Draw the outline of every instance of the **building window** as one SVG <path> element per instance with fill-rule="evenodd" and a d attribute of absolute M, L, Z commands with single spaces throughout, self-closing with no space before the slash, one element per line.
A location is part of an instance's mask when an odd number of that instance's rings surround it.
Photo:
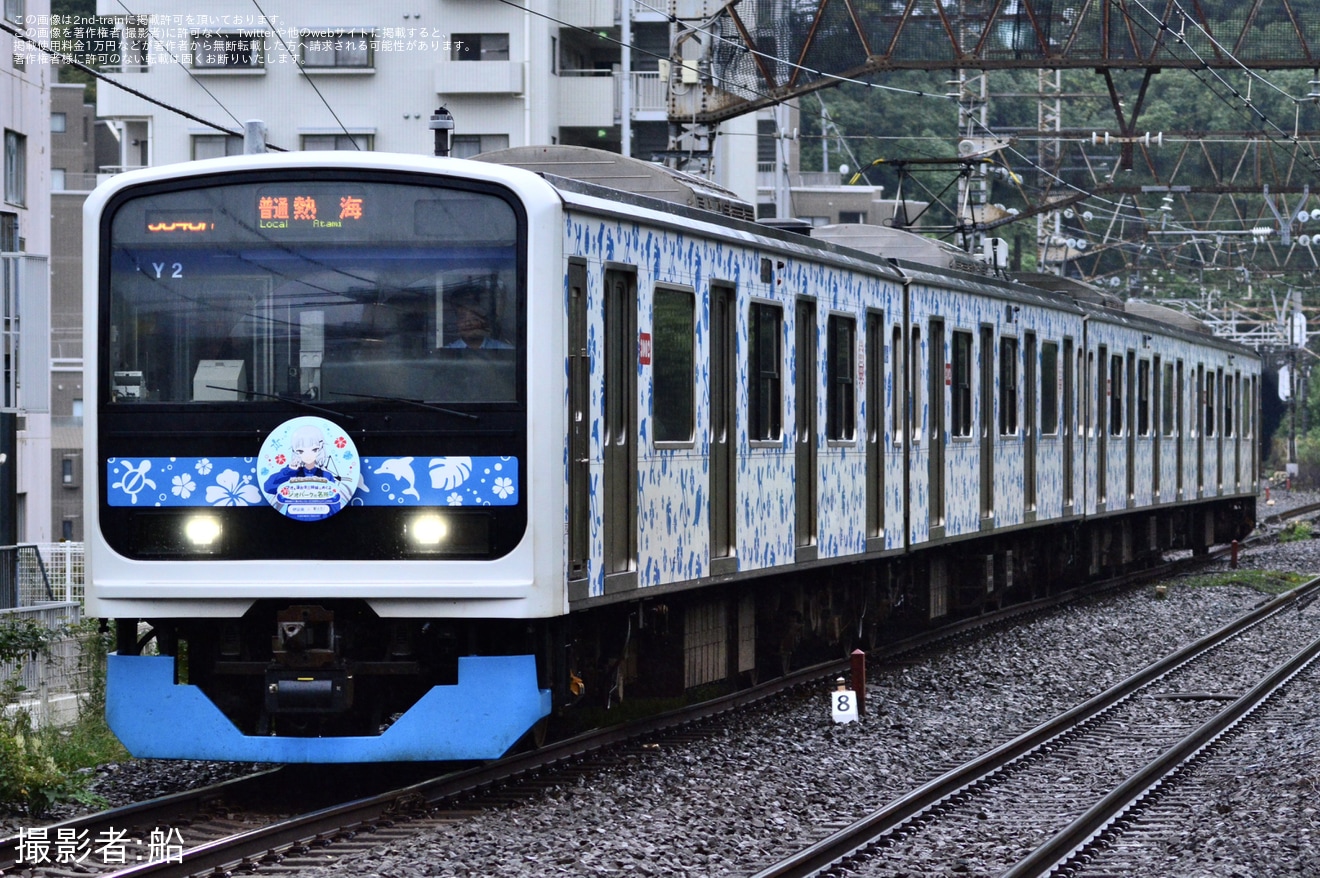
<path fill-rule="evenodd" d="M 451 61 L 510 61 L 510 46 L 509 33 L 486 34 L 476 33 L 455 34 L 451 37 Z"/>
<path fill-rule="evenodd" d="M 75 458 L 66 455 L 61 462 L 61 480 L 63 485 L 67 487 L 76 487 L 78 483 L 75 466 Z"/>
<path fill-rule="evenodd" d="M 352 150 L 371 151 L 374 147 L 374 134 L 331 134 L 327 135 L 301 135 L 301 149 L 311 151 Z"/>
<path fill-rule="evenodd" d="M 970 332 L 954 331 L 952 335 L 951 370 L 950 378 L 952 395 L 951 435 L 965 437 L 972 435 L 971 377 L 972 371 L 972 347 L 973 337 Z"/>
<path fill-rule="evenodd" d="M 1041 396 L 1041 433 L 1045 435 L 1056 434 L 1059 430 L 1058 391 L 1058 344 L 1053 342 L 1043 342 L 1041 349 L 1041 372 L 1040 376 Z"/>
<path fill-rule="evenodd" d="M 74 520 L 66 518 L 62 520 L 61 529 L 61 537 L 62 541 L 73 541 L 75 537 Z"/>
<path fill-rule="evenodd" d="M 65 112 L 51 112 L 51 133 L 65 133 L 67 130 L 67 117 Z"/>
<path fill-rule="evenodd" d="M 20 241 L 18 231 L 18 217 L 16 213 L 6 212 L 0 212 L 0 252 L 16 252 L 20 250 Z"/>
<path fill-rule="evenodd" d="M 867 221 L 867 211 L 839 211 L 839 222 L 842 224 L 865 224 Z"/>
<path fill-rule="evenodd" d="M 855 320 L 846 316 L 832 315 L 828 317 L 827 358 L 827 404 L 826 423 L 828 439 L 836 441 L 850 441 L 856 438 L 855 378 L 856 374 L 855 353 Z"/>
<path fill-rule="evenodd" d="M 999 384 L 999 423 L 1001 435 L 1015 435 L 1018 431 L 1018 365 L 1018 339 L 1005 337 L 1000 339 L 999 363 L 1000 367 Z"/>
<path fill-rule="evenodd" d="M 359 31 L 329 31 L 302 31 L 300 47 L 303 67 L 320 69 L 333 68 L 348 68 L 359 69 L 372 67 L 374 63 L 372 48 L 372 34 Z"/>
<path fill-rule="evenodd" d="M 13 22 L 21 24 L 24 22 L 25 12 L 25 0 L 5 0 L 5 18 Z"/>
<path fill-rule="evenodd" d="M 193 135 L 192 140 L 192 156 L 194 160 L 216 158 L 243 154 L 243 138 L 235 135 Z"/>
<path fill-rule="evenodd" d="M 694 345 L 695 331 L 693 294 L 684 291 L 656 289 L 654 300 L 653 335 L 653 393 L 654 439 L 658 442 L 690 442 L 694 433 Z"/>
<path fill-rule="evenodd" d="M 749 366 L 748 398 L 749 440 L 778 441 L 782 435 L 782 383 L 781 362 L 782 312 L 779 307 L 760 303 L 751 303 L 749 315 L 748 362 Z"/>
<path fill-rule="evenodd" d="M 199 33 L 192 36 L 192 67 L 207 69 L 260 69 L 264 67 L 264 35 L 253 36 L 230 33 Z"/>
<path fill-rule="evenodd" d="M 469 158 L 484 153 L 509 148 L 509 137 L 505 134 L 499 135 L 453 135 L 451 143 L 451 157 L 458 158 Z"/>
<path fill-rule="evenodd" d="M 26 136 L 7 129 L 4 133 L 4 200 L 11 204 L 22 206 L 26 205 Z"/>
<path fill-rule="evenodd" d="M 148 67 L 150 39 L 150 17 L 142 15 L 129 15 L 116 20 L 121 33 L 122 71 L 127 72 L 146 72 Z"/>
<path fill-rule="evenodd" d="M 62 191 L 66 189 L 66 169 L 60 168 L 52 168 L 51 172 L 52 176 L 51 181 L 52 190 L 57 191 Z"/>
<path fill-rule="evenodd" d="M 757 159 L 758 165 L 773 165 L 776 160 L 776 149 L 778 141 L 776 134 L 775 122 L 771 119 L 757 119 Z"/>

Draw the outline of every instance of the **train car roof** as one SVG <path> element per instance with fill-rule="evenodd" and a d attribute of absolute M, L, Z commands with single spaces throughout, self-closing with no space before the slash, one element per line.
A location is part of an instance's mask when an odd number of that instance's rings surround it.
<path fill-rule="evenodd" d="M 732 191 L 702 178 L 653 163 L 589 147 L 562 145 L 516 147 L 484 153 L 473 158 L 477 161 L 523 168 L 541 174 L 591 183 L 615 190 L 708 211 L 732 218 L 755 221 L 755 208 Z"/>

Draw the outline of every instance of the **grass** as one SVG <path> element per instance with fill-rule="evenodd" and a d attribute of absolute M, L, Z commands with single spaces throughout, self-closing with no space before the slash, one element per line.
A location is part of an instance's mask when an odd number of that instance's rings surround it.
<path fill-rule="evenodd" d="M 1193 587 L 1211 587 L 1240 586 L 1250 588 L 1265 594 L 1275 595 L 1287 592 L 1312 579 L 1312 575 L 1269 570 L 1232 570 L 1193 576 L 1184 579 L 1183 584 Z"/>

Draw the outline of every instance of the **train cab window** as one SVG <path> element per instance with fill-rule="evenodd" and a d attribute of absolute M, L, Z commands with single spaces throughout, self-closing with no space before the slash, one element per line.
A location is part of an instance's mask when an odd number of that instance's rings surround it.
<path fill-rule="evenodd" d="M 753 302 L 750 307 L 748 349 L 748 397 L 749 441 L 779 441 L 782 437 L 782 309 L 774 305 Z"/>
<path fill-rule="evenodd" d="M 1121 355 L 1113 355 L 1110 359 L 1109 388 L 1109 399 L 1110 403 L 1109 418 L 1109 430 L 1111 435 L 1118 436 L 1123 435 L 1124 427 L 1123 412 L 1124 388 L 1123 359 Z"/>
<path fill-rule="evenodd" d="M 658 288 L 654 292 L 652 353 L 654 438 L 656 442 L 691 442 L 694 432 L 694 295 L 686 291 Z"/>
<path fill-rule="evenodd" d="M 1137 363 L 1137 407 L 1136 411 L 1137 423 L 1137 436 L 1150 436 L 1150 415 L 1151 411 L 1150 388 L 1150 361 L 1140 359 Z"/>
<path fill-rule="evenodd" d="M 516 362 L 523 333 L 518 250 L 521 225 L 512 203 L 493 193 L 360 180 L 285 180 L 150 193 L 128 200 L 113 213 L 109 282 L 109 398 L 112 403 L 262 402 L 273 399 L 316 400 L 325 405 L 401 399 L 440 403 L 517 401 Z"/>
<path fill-rule="evenodd" d="M 827 412 L 826 423 L 828 439 L 834 441 L 850 441 L 856 439 L 856 398 L 855 381 L 856 371 L 856 320 L 840 315 L 830 315 L 828 319 L 827 357 Z"/>
<path fill-rule="evenodd" d="M 950 379 L 952 392 L 950 434 L 956 437 L 967 437 L 972 435 L 972 391 L 971 384 L 973 335 L 969 332 L 955 330 L 952 334 L 951 369 Z"/>
<path fill-rule="evenodd" d="M 999 360 L 999 431 L 1001 435 L 1015 435 L 1018 431 L 1019 406 L 1018 401 L 1018 374 L 1019 370 L 1018 339 L 1004 336 L 1000 339 Z"/>
<path fill-rule="evenodd" d="M 1043 342 L 1041 346 L 1040 386 L 1041 411 L 1040 432 L 1044 435 L 1051 435 L 1059 433 L 1058 386 L 1058 344 L 1054 342 Z"/>

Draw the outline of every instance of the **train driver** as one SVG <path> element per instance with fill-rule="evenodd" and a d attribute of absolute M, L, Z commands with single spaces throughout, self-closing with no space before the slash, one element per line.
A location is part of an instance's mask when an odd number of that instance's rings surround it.
<path fill-rule="evenodd" d="M 449 297 L 449 305 L 454 316 L 454 328 L 458 337 L 445 346 L 450 349 L 512 349 L 512 345 L 498 337 L 493 317 L 492 296 L 489 291 L 476 290 L 469 286 L 463 286 Z"/>

